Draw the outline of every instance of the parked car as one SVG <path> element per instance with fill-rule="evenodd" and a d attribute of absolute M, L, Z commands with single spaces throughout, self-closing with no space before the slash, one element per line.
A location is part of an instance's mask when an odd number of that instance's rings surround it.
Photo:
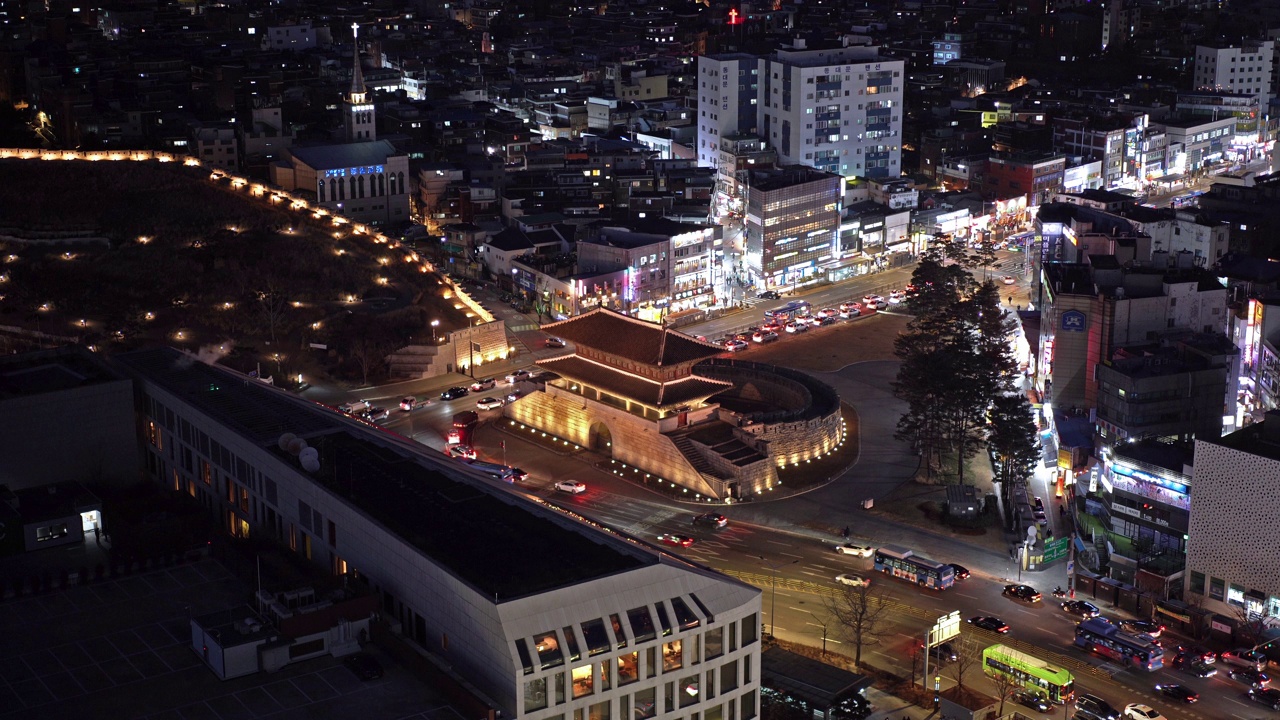
<path fill-rule="evenodd" d="M 1118 624 L 1122 631 L 1133 634 L 1146 634 L 1158 639 L 1166 628 L 1165 626 L 1154 622 L 1135 620 L 1121 620 Z"/>
<path fill-rule="evenodd" d="M 695 538 L 688 536 L 673 534 L 664 534 L 657 536 L 657 541 L 670 546 L 689 547 L 696 542 Z"/>
<path fill-rule="evenodd" d="M 993 616 L 977 616 L 967 620 L 967 622 L 977 627 L 993 632 L 1004 634 L 1009 632 L 1010 628 L 1003 620 Z"/>
<path fill-rule="evenodd" d="M 772 300 L 776 300 L 780 299 L 781 295 L 776 291 L 770 290 L 759 292 L 756 297 L 760 299 Z"/>
<path fill-rule="evenodd" d="M 856 574 L 841 574 L 834 577 L 837 583 L 857 587 L 868 586 L 870 583 L 868 579 Z"/>
<path fill-rule="evenodd" d="M 1095 606 L 1085 601 L 1079 600 L 1074 601 L 1068 601 L 1061 604 L 1062 609 L 1069 614 L 1084 619 L 1089 619 L 1097 617 L 1101 614 L 1100 610 Z"/>
<path fill-rule="evenodd" d="M 470 445 L 452 445 L 447 448 L 446 453 L 451 457 L 457 459 L 467 459 L 472 460 L 476 459 L 476 455 L 475 451 Z"/>
<path fill-rule="evenodd" d="M 572 494 L 580 494 L 586 491 L 587 487 L 584 483 L 573 480 L 563 480 L 556 482 L 553 486 L 555 490 Z"/>
<path fill-rule="evenodd" d="M 1044 695 L 1028 691 L 1020 691 L 1015 693 L 1012 697 L 1014 703 L 1027 707 L 1042 713 L 1047 713 L 1054 707 Z"/>
<path fill-rule="evenodd" d="M 854 555 L 860 557 L 871 557 L 874 553 L 874 548 L 869 546 L 850 543 L 836 544 L 835 551 L 840 554 Z"/>
<path fill-rule="evenodd" d="M 545 342 L 545 346 L 548 348 L 566 348 L 566 343 L 563 339 L 556 337 L 548 337 Z"/>
<path fill-rule="evenodd" d="M 1267 707 L 1275 711 L 1280 711 L 1280 690 L 1269 688 L 1251 688 L 1247 693 L 1250 700 Z"/>
<path fill-rule="evenodd" d="M 451 401 L 465 396 L 469 394 L 468 388 L 460 386 L 449 388 L 440 395 L 440 399 L 444 401 Z"/>
<path fill-rule="evenodd" d="M 501 399 L 490 397 L 486 397 L 477 402 L 477 408 L 484 410 L 496 409 L 502 407 L 504 403 Z"/>
<path fill-rule="evenodd" d="M 1005 587 L 1002 594 L 1007 597 L 1034 603 L 1042 600 L 1042 595 L 1032 587 L 1024 584 L 1012 584 Z"/>
<path fill-rule="evenodd" d="M 1185 686 L 1177 684 L 1157 684 L 1153 687 L 1157 692 L 1185 703 L 1194 703 L 1198 701 L 1199 697 L 1198 693 Z"/>
<path fill-rule="evenodd" d="M 481 392 L 495 388 L 496 382 L 493 378 L 487 378 L 478 380 L 472 383 L 469 389 L 473 392 Z"/>
<path fill-rule="evenodd" d="M 764 344 L 778 340 L 779 336 L 776 332 L 768 331 L 762 329 L 753 334 L 753 341 L 757 343 Z"/>
<path fill-rule="evenodd" d="M 954 579 L 961 580 L 969 578 L 971 574 L 969 570 L 965 567 L 951 562 L 948 567 L 952 567 Z"/>
<path fill-rule="evenodd" d="M 505 379 L 508 384 L 514 384 L 521 381 L 529 379 L 531 374 L 528 370 L 520 369 L 521 370 L 516 370 L 506 376 Z"/>
<path fill-rule="evenodd" d="M 717 529 L 726 527 L 728 523 L 727 517 L 721 514 L 715 513 L 705 513 L 694 516 L 693 520 L 693 525 L 706 525 Z"/>
<path fill-rule="evenodd" d="M 362 681 L 369 681 L 383 677 L 383 668 L 377 660 L 367 653 L 363 652 L 356 652 L 345 657 L 342 663 Z"/>

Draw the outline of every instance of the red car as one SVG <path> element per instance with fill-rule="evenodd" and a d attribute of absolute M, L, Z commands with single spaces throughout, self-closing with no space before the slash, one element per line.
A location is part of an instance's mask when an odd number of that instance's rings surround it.
<path fill-rule="evenodd" d="M 657 539 L 660 543 L 672 546 L 689 547 L 696 542 L 694 537 L 671 534 L 658 535 Z"/>

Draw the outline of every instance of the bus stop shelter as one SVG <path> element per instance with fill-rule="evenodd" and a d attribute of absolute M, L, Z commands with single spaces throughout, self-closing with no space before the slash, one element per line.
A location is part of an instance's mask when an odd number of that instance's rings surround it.
<path fill-rule="evenodd" d="M 790 705 L 802 705 L 808 712 L 809 716 L 819 720 L 841 717 L 831 711 L 854 696 L 860 696 L 865 703 L 864 691 L 872 685 L 872 679 L 775 646 L 763 651 L 761 661 L 761 684 L 764 689 Z"/>

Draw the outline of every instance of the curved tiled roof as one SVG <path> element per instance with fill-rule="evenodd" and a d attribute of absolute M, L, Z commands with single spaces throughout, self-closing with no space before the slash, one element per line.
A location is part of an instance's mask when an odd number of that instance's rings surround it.
<path fill-rule="evenodd" d="M 691 375 L 666 383 L 641 377 L 589 359 L 569 355 L 560 357 L 538 360 L 537 364 L 562 376 L 605 391 L 611 394 L 636 401 L 653 408 L 678 406 L 722 392 L 733 383 Z"/>
<path fill-rule="evenodd" d="M 723 348 L 656 324 L 633 318 L 605 308 L 596 308 L 584 314 L 543 326 L 544 331 L 581 345 L 637 362 L 658 366 L 669 366 L 713 357 L 723 352 Z"/>

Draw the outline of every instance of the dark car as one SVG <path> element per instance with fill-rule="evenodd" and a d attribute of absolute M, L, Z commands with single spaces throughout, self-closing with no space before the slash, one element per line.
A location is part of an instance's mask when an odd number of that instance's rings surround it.
<path fill-rule="evenodd" d="M 1012 696 L 1013 702 L 1043 713 L 1051 710 L 1053 706 L 1044 695 L 1037 693 L 1026 691 L 1019 691 Z"/>
<path fill-rule="evenodd" d="M 1159 693 L 1186 703 L 1194 703 L 1198 701 L 1199 697 L 1198 693 L 1182 685 L 1176 684 L 1155 684 L 1154 689 Z"/>
<path fill-rule="evenodd" d="M 1032 587 L 1027 585 L 1017 584 L 1005 586 L 1002 594 L 1007 597 L 1034 603 L 1039 602 L 1042 598 L 1041 594 Z"/>
<path fill-rule="evenodd" d="M 970 571 L 965 567 L 954 563 L 950 563 L 949 566 L 953 569 L 954 579 L 959 580 L 970 578 Z"/>
<path fill-rule="evenodd" d="M 722 528 L 727 526 L 728 520 L 726 516 L 716 513 L 704 513 L 698 515 L 693 518 L 693 524 L 698 525 L 705 525 L 714 528 Z"/>
<path fill-rule="evenodd" d="M 1077 710 L 1085 712 L 1085 717 L 1091 720 L 1119 720 L 1120 712 L 1103 699 L 1094 695 L 1083 694 L 1077 697 Z"/>
<path fill-rule="evenodd" d="M 780 299 L 780 295 L 777 291 L 767 290 L 757 294 L 757 298 L 761 299 L 772 300 L 776 300 Z"/>
<path fill-rule="evenodd" d="M 1269 688 L 1253 688 L 1248 691 L 1248 696 L 1251 701 L 1265 706 L 1275 711 L 1280 711 L 1280 690 Z"/>
<path fill-rule="evenodd" d="M 930 648 L 929 653 L 931 660 L 941 665 L 950 662 L 954 662 L 959 658 L 953 647 L 950 643 L 945 642 Z"/>
<path fill-rule="evenodd" d="M 1270 678 L 1267 674 L 1254 670 L 1241 668 L 1232 670 L 1227 674 L 1231 679 L 1253 688 L 1264 688 L 1269 684 Z"/>
<path fill-rule="evenodd" d="M 469 388 L 458 386 L 447 389 L 440 395 L 440 399 L 444 401 L 449 401 L 463 397 L 469 394 Z"/>
<path fill-rule="evenodd" d="M 1199 659 L 1187 654 L 1179 654 L 1174 657 L 1173 667 L 1184 671 L 1196 677 L 1212 677 L 1218 674 L 1218 669 L 1213 665 L 1208 664 Z"/>
<path fill-rule="evenodd" d="M 377 660 L 367 653 L 359 652 L 344 657 L 343 663 L 349 669 L 361 680 L 366 681 L 377 679 L 383 677 L 383 668 Z"/>
<path fill-rule="evenodd" d="M 1078 601 L 1072 601 L 1064 602 L 1061 606 L 1064 611 L 1071 615 L 1086 619 L 1096 618 L 1100 614 L 1100 610 L 1095 606 L 1085 601 Z"/>
<path fill-rule="evenodd" d="M 1201 646 L 1193 645 L 1190 646 L 1180 645 L 1176 647 L 1176 652 L 1178 656 L 1186 656 L 1187 662 L 1196 661 L 1211 665 L 1216 663 L 1217 659 L 1216 653 Z"/>
<path fill-rule="evenodd" d="M 1010 628 L 1005 622 L 998 618 L 993 616 L 976 616 L 966 621 L 977 627 L 994 632 L 1003 634 L 1009 632 Z"/>
<path fill-rule="evenodd" d="M 1154 622 L 1135 620 L 1123 620 L 1118 623 L 1121 630 L 1127 633 L 1134 634 L 1146 634 L 1158 639 L 1167 627 Z"/>

